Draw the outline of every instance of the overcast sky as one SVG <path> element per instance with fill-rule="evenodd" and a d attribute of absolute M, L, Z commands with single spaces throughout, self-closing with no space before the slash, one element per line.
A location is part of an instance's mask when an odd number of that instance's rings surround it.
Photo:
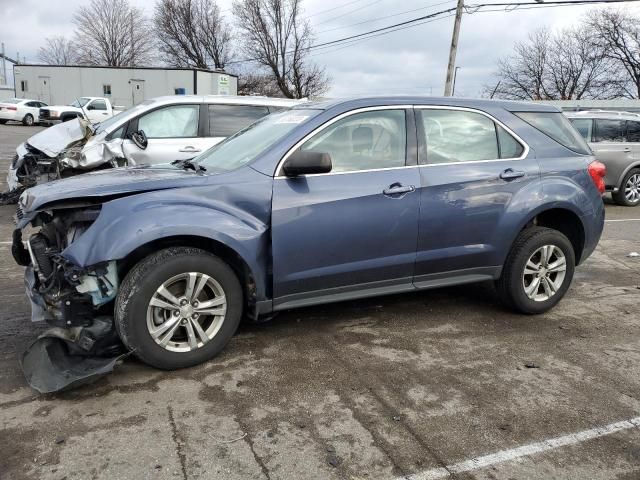
<path fill-rule="evenodd" d="M 332 79 L 332 86 L 328 96 L 342 96 L 376 94 L 442 94 L 454 17 L 441 19 L 369 40 L 358 42 L 350 46 L 337 46 L 313 53 L 312 59 L 325 67 Z M 456 95 L 479 96 L 484 85 L 495 83 L 492 75 L 498 58 L 511 52 L 514 42 L 524 39 L 531 30 L 544 26 L 554 29 L 562 28 L 576 22 L 590 7 L 569 7 L 477 13 L 463 16 L 457 63 L 460 68 L 456 85 Z M 316 33 L 316 43 L 326 42 L 455 6 L 455 1 L 431 0 L 303 0 L 304 10 Z M 7 56 L 15 57 L 17 52 L 29 62 L 37 62 L 37 49 L 49 35 L 71 35 L 73 28 L 71 21 L 73 11 L 89 0 L 0 0 L 0 18 L 2 22 L 0 41 L 5 42 Z M 151 14 L 155 0 L 129 0 Z M 231 21 L 231 0 L 218 0 L 223 12 Z M 467 0 L 467 4 L 480 3 L 480 0 Z M 396 15 L 390 18 L 369 21 L 391 15 Z M 410 10 L 416 11 L 397 15 Z"/>

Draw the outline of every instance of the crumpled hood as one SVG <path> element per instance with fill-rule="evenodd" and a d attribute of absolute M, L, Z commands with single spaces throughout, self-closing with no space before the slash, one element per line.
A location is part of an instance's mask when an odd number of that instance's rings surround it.
<path fill-rule="evenodd" d="M 55 157 L 72 144 L 81 140 L 89 138 L 92 134 L 92 128 L 90 123 L 85 120 L 77 118 L 76 119 L 61 123 L 50 127 L 34 135 L 27 140 L 27 143 L 50 157 Z"/>
<path fill-rule="evenodd" d="M 98 198 L 172 188 L 184 187 L 202 183 L 204 177 L 191 170 L 184 170 L 167 165 L 163 167 L 151 167 L 120 168 L 97 171 L 38 185 L 25 191 L 20 198 L 20 205 L 25 213 L 36 210 L 47 204 L 65 200 Z"/>

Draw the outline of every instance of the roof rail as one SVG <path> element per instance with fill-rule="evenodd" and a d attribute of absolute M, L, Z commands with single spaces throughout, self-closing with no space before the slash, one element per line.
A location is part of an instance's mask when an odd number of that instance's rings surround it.
<path fill-rule="evenodd" d="M 621 116 L 633 116 L 640 117 L 640 114 L 638 113 L 623 111 L 610 110 L 594 109 L 588 110 L 583 110 L 571 112 L 569 113 L 578 114 L 589 114 L 598 113 L 614 115 Z"/>

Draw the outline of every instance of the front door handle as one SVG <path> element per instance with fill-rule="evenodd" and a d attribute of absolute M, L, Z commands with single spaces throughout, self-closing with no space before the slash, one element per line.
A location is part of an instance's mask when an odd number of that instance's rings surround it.
<path fill-rule="evenodd" d="M 396 183 L 391 185 L 387 188 L 382 191 L 385 196 L 397 196 L 415 191 L 415 186 L 411 185 L 406 186 Z"/>
<path fill-rule="evenodd" d="M 520 178 L 525 176 L 526 175 L 524 171 L 517 171 L 510 168 L 509 168 L 505 170 L 500 174 L 500 178 L 504 180 L 510 180 Z"/>
<path fill-rule="evenodd" d="M 625 147 L 623 151 L 626 153 L 627 153 L 631 152 L 631 148 L 629 147 Z"/>
<path fill-rule="evenodd" d="M 196 149 L 195 147 L 191 146 L 186 146 L 179 150 L 179 152 L 186 153 L 197 153 L 201 151 L 200 149 Z"/>

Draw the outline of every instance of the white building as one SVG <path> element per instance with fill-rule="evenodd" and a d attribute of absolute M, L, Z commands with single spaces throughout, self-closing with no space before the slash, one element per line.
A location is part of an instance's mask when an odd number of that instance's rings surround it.
<path fill-rule="evenodd" d="M 68 104 L 78 97 L 85 96 L 108 97 L 113 105 L 127 108 L 147 99 L 165 95 L 181 94 L 220 95 L 237 95 L 237 77 L 229 74 L 199 69 L 166 68 L 162 67 L 140 67 L 134 68 L 118 67 L 62 66 L 28 64 L 13 65 L 15 97 L 36 99 L 51 105 Z"/>

